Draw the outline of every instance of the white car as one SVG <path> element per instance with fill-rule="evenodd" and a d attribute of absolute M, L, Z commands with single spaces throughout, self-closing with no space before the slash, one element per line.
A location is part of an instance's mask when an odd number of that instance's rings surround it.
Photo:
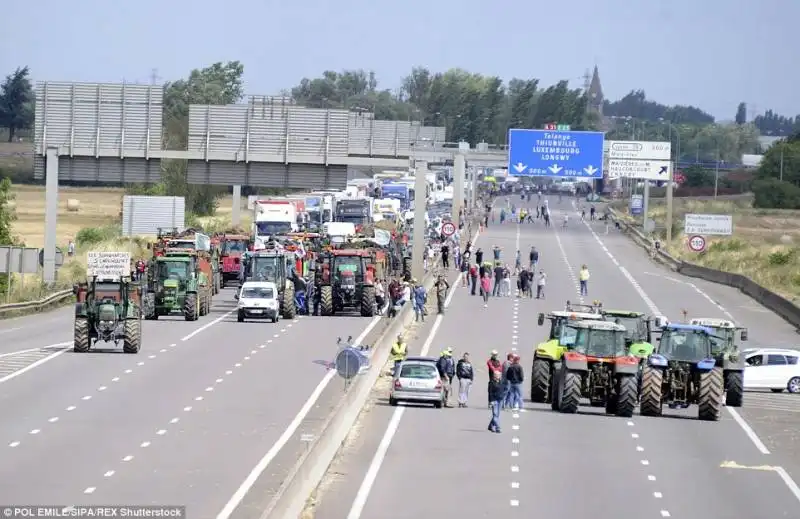
<path fill-rule="evenodd" d="M 748 349 L 741 351 L 745 359 L 744 385 L 745 389 L 769 389 L 776 393 L 786 390 L 791 393 L 800 393 L 800 350 L 773 348 L 762 348 L 760 349 Z"/>
<path fill-rule="evenodd" d="M 280 306 L 277 297 L 278 291 L 274 282 L 262 281 L 247 281 L 242 285 L 237 297 L 238 301 L 237 314 L 237 318 L 238 322 L 244 322 L 246 318 L 261 319 L 270 319 L 273 323 L 277 323 L 280 318 Z"/>

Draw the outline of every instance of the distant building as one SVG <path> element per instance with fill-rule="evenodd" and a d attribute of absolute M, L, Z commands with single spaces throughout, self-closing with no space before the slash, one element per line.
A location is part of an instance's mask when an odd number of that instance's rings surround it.
<path fill-rule="evenodd" d="M 603 109 L 604 97 L 599 76 L 598 66 L 595 66 L 587 92 L 588 98 L 588 105 L 587 109 L 597 114 L 602 121 Z"/>
<path fill-rule="evenodd" d="M 762 151 L 765 151 L 775 143 L 780 140 L 784 138 L 779 136 L 759 136 L 758 141 Z"/>

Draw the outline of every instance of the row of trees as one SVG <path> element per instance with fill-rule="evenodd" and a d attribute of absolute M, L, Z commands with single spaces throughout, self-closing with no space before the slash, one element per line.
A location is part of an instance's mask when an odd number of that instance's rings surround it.
<path fill-rule="evenodd" d="M 22 67 L 16 69 L 13 73 L 8 75 L 0 86 L 0 128 L 6 129 L 8 142 L 13 142 L 18 130 L 32 128 L 34 121 L 34 110 L 35 98 L 30 80 L 28 67 Z"/>
<path fill-rule="evenodd" d="M 754 205 L 758 207 L 789 209 L 800 209 L 800 130 L 792 135 L 772 145 L 765 153 L 761 163 L 754 174 L 753 191 L 755 196 Z"/>

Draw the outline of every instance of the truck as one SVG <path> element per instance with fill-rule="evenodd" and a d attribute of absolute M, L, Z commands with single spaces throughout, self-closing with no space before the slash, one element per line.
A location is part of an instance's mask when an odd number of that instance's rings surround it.
<path fill-rule="evenodd" d="M 280 235 L 299 231 L 298 220 L 300 202 L 305 210 L 304 202 L 300 200 L 278 199 L 256 200 L 254 206 L 253 229 L 253 240 L 257 247 L 271 236 Z"/>
<path fill-rule="evenodd" d="M 393 223 L 398 223 L 399 217 L 401 213 L 401 205 L 400 200 L 391 198 L 384 198 L 382 199 L 377 199 L 373 201 L 373 219 L 376 221 L 389 221 Z"/>
<path fill-rule="evenodd" d="M 400 204 L 400 208 L 403 210 L 407 210 L 411 209 L 412 200 L 411 195 L 411 189 L 408 184 L 399 182 L 384 182 L 381 187 L 381 194 L 382 198 L 386 198 L 398 200 Z"/>
<path fill-rule="evenodd" d="M 224 287 L 227 282 L 238 280 L 241 267 L 242 256 L 248 247 L 249 237 L 241 234 L 226 234 L 218 235 L 219 261 L 221 280 L 221 285 Z"/>
<path fill-rule="evenodd" d="M 341 222 L 352 223 L 359 227 L 372 223 L 372 203 L 370 198 L 343 198 L 336 205 L 336 221 Z"/>

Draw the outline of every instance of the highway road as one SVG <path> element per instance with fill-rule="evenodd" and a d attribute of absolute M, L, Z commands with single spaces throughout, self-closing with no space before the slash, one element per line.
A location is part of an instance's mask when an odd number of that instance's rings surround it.
<path fill-rule="evenodd" d="M 264 322 L 236 323 L 232 288 L 217 295 L 211 315 L 189 324 L 178 316 L 144 322 L 142 351 L 137 355 L 126 355 L 117 350 L 76 355 L 69 349 L 40 363 L 32 357 L 36 350 L 71 338 L 72 322 L 68 309 L 3 323 L 1 330 L 14 337 L 13 349 L 5 342 L 0 365 L 0 429 L 0 503 L 81 505 L 86 504 L 185 504 L 191 517 L 229 517 L 237 507 L 255 509 L 265 504 L 305 447 L 301 435 L 313 435 L 344 388 L 326 367 L 336 353 L 336 337 L 363 337 L 368 344 L 383 329 L 384 321 L 357 317 L 304 317 L 275 324 Z"/>
<path fill-rule="evenodd" d="M 651 262 L 643 251 L 615 232 L 605 236 L 603 223 L 582 224 L 566 199 L 562 205 L 552 201 L 554 220 L 560 225 L 562 211 L 572 216 L 568 229 L 545 229 L 539 224 L 492 226 L 479 244 L 486 249 L 497 243 L 511 260 L 515 248 L 527 251 L 533 243 L 542 251 L 541 266 L 550 274 L 546 301 L 508 298 L 490 300 L 488 309 L 462 289 L 454 296 L 441 323 L 431 323 L 411 347 L 412 352 L 438 353 L 443 347 L 453 347 L 457 355 L 469 350 L 479 371 L 469 409 L 436 409 L 424 407 L 389 407 L 386 401 L 387 381 L 383 381 L 369 410 L 362 414 L 357 432 L 348 440 L 314 499 L 313 517 L 317 519 L 405 519 L 445 515 L 468 519 L 482 517 L 592 517 L 600 519 L 637 519 L 665 517 L 711 519 L 753 517 L 800 518 L 800 466 L 794 433 L 800 423 L 791 395 L 747 394 L 744 409 L 726 409 L 720 422 L 699 422 L 695 409 L 666 411 L 663 418 L 609 418 L 596 408 L 582 407 L 578 416 L 553 413 L 547 405 L 526 403 L 522 413 L 503 412 L 501 434 L 488 433 L 485 360 L 493 348 L 505 353 L 517 347 L 528 375 L 532 349 L 548 332 L 535 324 L 537 312 L 563 308 L 565 299 L 578 300 L 577 271 L 585 263 L 592 273 L 588 299 L 601 299 L 608 308 L 639 310 L 680 320 L 683 308 L 692 316 L 723 317 L 729 314 L 749 328 L 752 344 L 788 344 L 797 338 L 791 327 L 737 292 L 681 277 Z"/>

